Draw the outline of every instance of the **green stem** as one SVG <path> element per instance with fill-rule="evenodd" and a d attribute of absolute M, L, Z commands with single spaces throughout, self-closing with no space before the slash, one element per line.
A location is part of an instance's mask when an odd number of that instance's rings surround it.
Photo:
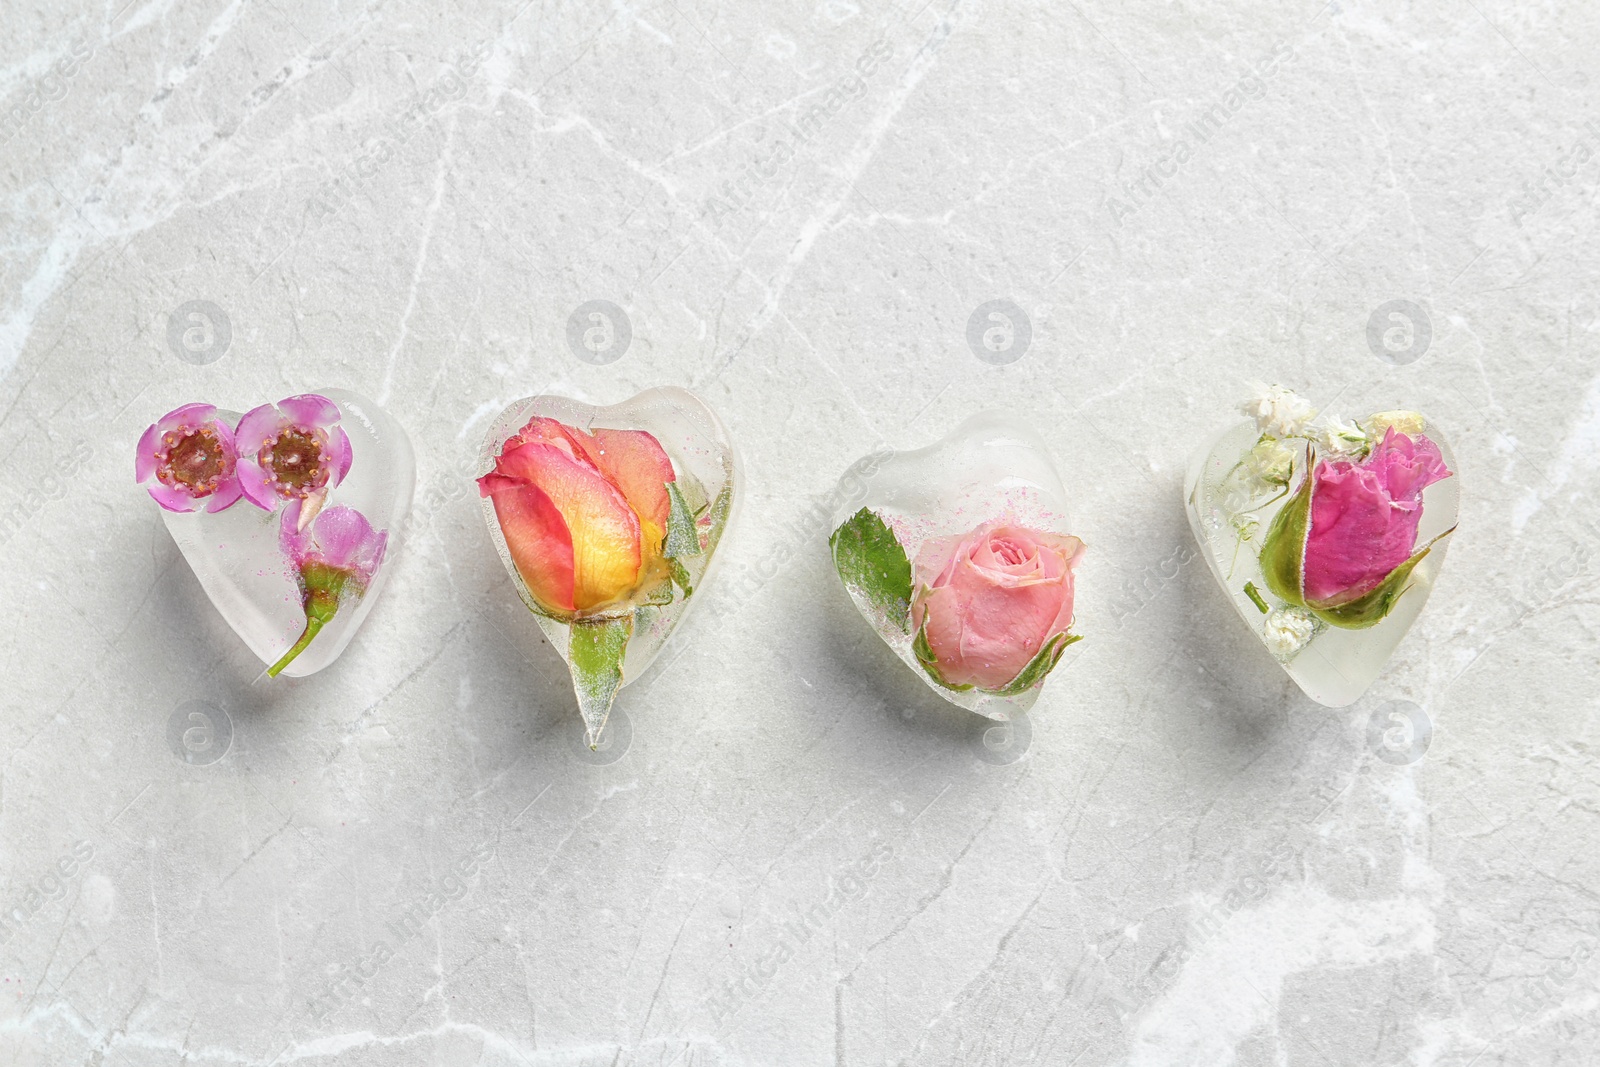
<path fill-rule="evenodd" d="M 267 673 L 270 677 L 275 677 L 285 668 L 307 647 L 323 626 L 322 621 L 308 616 L 306 625 L 299 640 L 275 664 L 268 668 Z"/>
<path fill-rule="evenodd" d="M 1288 495 L 1289 492 L 1287 483 L 1279 493 L 1266 501 L 1249 508 L 1243 509 L 1236 514 L 1247 514 L 1251 512 L 1258 511 L 1274 503 Z"/>
<path fill-rule="evenodd" d="M 336 584 L 318 584 L 310 586 L 305 596 L 304 609 L 307 623 L 299 639 L 283 657 L 267 670 L 268 676 L 275 677 L 293 661 L 311 642 L 325 625 L 332 620 L 337 613 L 343 581 Z"/>

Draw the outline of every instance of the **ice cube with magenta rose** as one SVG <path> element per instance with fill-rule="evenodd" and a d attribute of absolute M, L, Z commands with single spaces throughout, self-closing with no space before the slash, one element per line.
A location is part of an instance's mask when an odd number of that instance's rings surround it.
<path fill-rule="evenodd" d="M 1186 480 L 1185 502 L 1193 533 L 1230 602 L 1273 657 L 1310 698 L 1328 707 L 1344 707 L 1361 698 L 1423 609 L 1441 568 L 1457 521 L 1460 494 L 1457 462 L 1439 425 L 1413 409 L 1384 410 L 1349 420 L 1329 411 L 1319 415 L 1310 402 L 1283 386 L 1256 384 L 1240 409 L 1246 420 L 1225 429 L 1193 455 Z"/>
<path fill-rule="evenodd" d="M 1071 645 L 1080 640 L 1074 610 L 1076 583 L 1087 549 L 1075 534 L 1066 490 L 1043 438 L 1007 414 L 986 411 L 971 418 L 943 439 L 922 449 L 866 456 L 841 480 L 841 504 L 829 542 L 836 571 L 856 607 L 895 654 L 943 699 L 990 718 L 1006 721 L 1029 709 Z"/>

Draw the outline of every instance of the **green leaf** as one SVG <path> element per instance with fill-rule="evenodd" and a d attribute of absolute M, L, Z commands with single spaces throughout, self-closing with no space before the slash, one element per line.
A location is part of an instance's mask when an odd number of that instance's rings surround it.
<path fill-rule="evenodd" d="M 652 588 L 645 599 L 644 603 L 653 606 L 664 606 L 672 603 L 674 596 L 672 584 L 668 582 L 662 582 Z M 681 569 L 681 565 L 675 560 L 667 560 L 669 568 L 677 568 Z"/>
<path fill-rule="evenodd" d="M 910 565 L 905 552 L 893 533 L 880 517 L 864 507 L 834 531 L 829 539 L 837 572 L 846 586 L 880 611 L 903 632 L 909 632 L 909 616 L 912 582 Z"/>
<path fill-rule="evenodd" d="M 676 483 L 667 481 L 666 488 L 670 503 L 668 526 L 663 548 L 663 556 L 672 559 L 700 554 L 702 550 L 697 529 L 693 515 Z"/>
<path fill-rule="evenodd" d="M 1315 457 L 1308 457 L 1307 472 L 1300 486 L 1276 515 L 1262 543 L 1259 559 L 1264 578 L 1270 590 L 1289 604 L 1297 606 L 1306 606 L 1302 590 L 1304 552 L 1308 533 Z"/>
<path fill-rule="evenodd" d="M 1259 591 L 1253 582 L 1247 581 L 1242 589 L 1262 614 L 1267 614 L 1270 609 Z"/>
<path fill-rule="evenodd" d="M 573 621 L 569 631 L 569 664 L 580 709 L 583 716 L 591 748 L 596 746 L 622 679 L 622 664 L 634 623 L 633 615 L 618 618 Z"/>
<path fill-rule="evenodd" d="M 999 695 L 1010 696 L 1022 693 L 1039 683 L 1055 668 L 1067 646 L 1082 639 L 1082 635 L 1062 634 L 1053 636 L 1012 681 L 1003 687 L 988 691 Z"/>
<path fill-rule="evenodd" d="M 675 482 L 688 508 L 693 515 L 698 516 L 705 510 L 709 503 L 704 486 L 693 474 L 686 471 L 679 474 Z"/>
<path fill-rule="evenodd" d="M 733 481 L 730 467 L 724 486 L 710 506 L 709 527 L 705 544 L 707 550 L 713 550 L 719 543 L 731 512 L 733 497 Z"/>
<path fill-rule="evenodd" d="M 917 630 L 913 643 L 913 652 L 919 663 L 930 677 L 940 686 L 958 692 L 971 691 L 975 686 L 971 684 L 954 685 L 945 681 L 937 667 L 937 659 L 927 641 L 925 625 Z"/>
<path fill-rule="evenodd" d="M 688 571 L 677 559 L 669 558 L 667 562 L 673 580 L 683 591 L 686 600 L 693 594 L 692 582 Z"/>
<path fill-rule="evenodd" d="M 1386 617 L 1409 587 L 1407 583 L 1414 569 L 1431 550 L 1438 540 L 1452 532 L 1454 528 L 1435 538 L 1397 567 L 1373 590 L 1357 599 L 1341 604 L 1307 602 L 1307 607 L 1319 618 L 1333 626 L 1345 629 L 1364 629 L 1375 625 Z"/>

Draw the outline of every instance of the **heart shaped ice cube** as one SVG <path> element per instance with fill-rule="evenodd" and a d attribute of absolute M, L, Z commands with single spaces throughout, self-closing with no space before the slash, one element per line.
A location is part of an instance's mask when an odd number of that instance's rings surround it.
<path fill-rule="evenodd" d="M 1455 457 L 1437 425 L 1414 411 L 1379 412 L 1354 424 L 1331 418 L 1310 427 L 1310 406 L 1275 386 L 1274 395 L 1251 412 L 1258 418 L 1227 429 L 1193 455 L 1187 477 L 1185 498 L 1191 527 L 1211 569 L 1239 615 L 1307 695 L 1328 708 L 1351 705 L 1367 690 L 1420 613 L 1442 566 L 1457 519 L 1460 493 Z"/>
<path fill-rule="evenodd" d="M 325 397 L 337 408 L 337 427 L 348 441 L 349 467 L 318 502 L 286 504 L 268 490 L 255 490 L 273 509 L 264 510 L 246 495 L 219 511 L 162 512 L 165 525 L 214 606 L 264 664 L 276 665 L 300 642 L 307 629 L 308 616 L 299 570 L 284 543 L 285 511 L 294 508 L 289 524 L 303 554 L 320 555 L 329 547 L 321 544 L 354 510 L 372 527 L 365 533 L 350 519 L 337 534 L 355 550 L 363 534 L 370 550 L 362 562 L 364 592 L 353 582 L 326 604 L 330 615 L 280 673 L 299 678 L 323 669 L 339 657 L 381 595 L 397 544 L 398 529 L 410 506 L 414 485 L 414 457 L 409 439 L 396 421 L 373 402 L 352 391 L 326 389 L 302 396 Z M 239 413 L 217 410 L 216 419 L 231 429 L 240 427 Z M 241 469 L 254 462 L 253 456 L 238 456 Z"/>
<path fill-rule="evenodd" d="M 858 609 L 889 647 L 944 699 L 992 719 L 1006 721 L 1034 705 L 1044 681 L 1079 634 L 1072 633 L 1074 573 L 1085 549 L 1074 535 L 1065 490 L 1043 439 L 1002 412 L 974 415 L 943 440 L 919 450 L 866 456 L 840 482 L 841 504 L 830 539 L 836 570 Z"/>
<path fill-rule="evenodd" d="M 618 688 L 642 676 L 683 618 L 706 580 L 738 498 L 736 458 L 727 434 L 714 413 L 697 396 L 680 388 L 653 388 L 612 406 L 595 406 L 567 397 L 540 395 L 507 406 L 490 427 L 480 457 L 478 481 L 490 536 L 519 594 L 569 668 L 591 748 L 597 745 Z"/>

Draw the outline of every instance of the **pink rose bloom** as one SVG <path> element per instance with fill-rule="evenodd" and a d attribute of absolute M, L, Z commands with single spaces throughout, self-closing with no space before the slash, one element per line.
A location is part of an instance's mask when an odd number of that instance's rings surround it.
<path fill-rule="evenodd" d="M 1304 552 L 1304 594 L 1307 601 L 1319 606 L 1335 606 L 1353 601 L 1372 591 L 1413 554 L 1422 512 L 1421 499 L 1425 487 L 1451 476 L 1436 445 L 1424 435 L 1413 439 L 1391 427 L 1365 460 L 1328 459 L 1319 463 L 1314 473 L 1309 529 Z"/>
<path fill-rule="evenodd" d="M 1074 573 L 1087 548 L 1079 539 L 1002 523 L 989 523 L 965 535 L 932 540 L 923 545 L 913 564 L 916 593 L 912 607 L 913 630 L 923 630 L 940 679 L 950 687 L 973 686 L 987 690 L 1001 689 L 1013 681 L 1051 639 L 1068 631 L 1073 619 Z"/>

